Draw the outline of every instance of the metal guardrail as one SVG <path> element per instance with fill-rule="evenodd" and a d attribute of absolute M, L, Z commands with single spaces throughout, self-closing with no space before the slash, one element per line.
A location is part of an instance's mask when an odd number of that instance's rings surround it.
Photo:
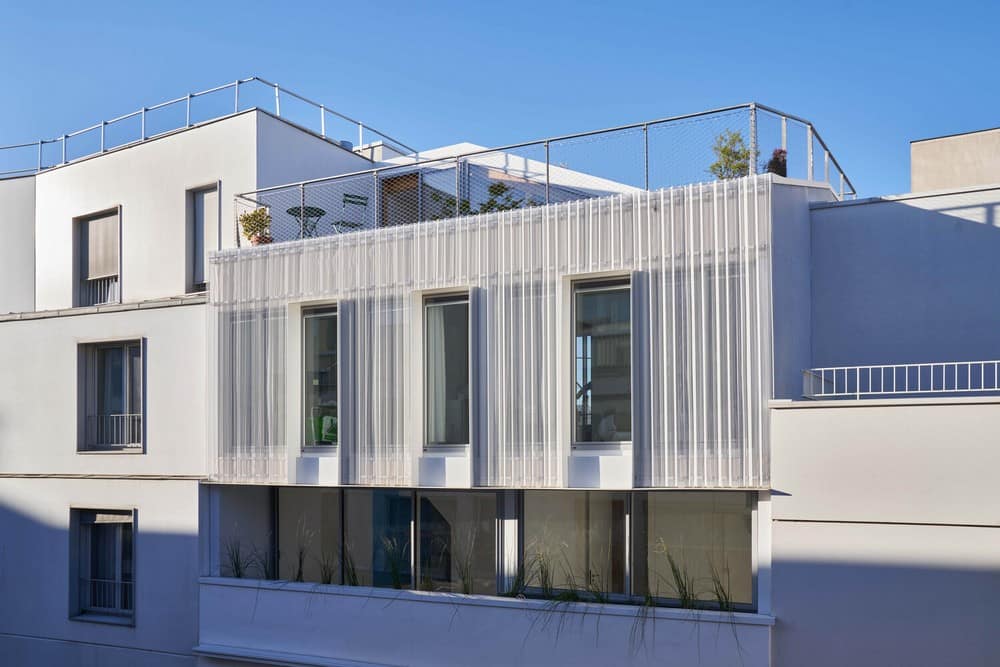
<path fill-rule="evenodd" d="M 80 578 L 80 606 L 83 611 L 114 615 L 131 615 L 134 608 L 134 596 L 133 592 L 134 582 L 102 579 Z"/>
<path fill-rule="evenodd" d="M 106 415 L 93 415 L 87 416 L 87 429 L 85 442 L 88 449 L 97 450 L 109 448 L 137 448 L 142 447 L 142 414 L 108 414 Z"/>
<path fill-rule="evenodd" d="M 235 198 L 237 242 L 272 243 L 433 220 L 465 214 L 485 213 L 755 174 L 768 171 L 805 180 L 828 183 L 839 198 L 855 195 L 854 187 L 811 122 L 754 102 L 640 123 L 440 157 L 434 155 L 397 157 L 376 168 L 243 193 Z M 240 216 L 259 210 L 252 226 L 240 225 Z"/>
<path fill-rule="evenodd" d="M 0 178 L 28 175 L 125 146 L 143 142 L 161 135 L 201 123 L 220 119 L 254 108 L 263 109 L 303 127 L 325 138 L 342 139 L 357 137 L 359 146 L 369 140 L 381 139 L 413 153 L 415 149 L 354 119 L 260 77 L 254 76 L 163 102 L 50 139 L 0 147 Z M 338 122 L 351 127 L 351 134 L 346 136 L 334 128 Z"/>
<path fill-rule="evenodd" d="M 859 399 L 863 397 L 944 394 L 971 394 L 987 392 L 1000 392 L 1000 360 L 980 361 L 916 363 L 909 364 L 818 368 L 803 370 L 803 397 L 811 399 L 840 398 Z"/>
<path fill-rule="evenodd" d="M 82 280 L 80 284 L 79 299 L 80 306 L 93 306 L 120 302 L 120 294 L 118 276 L 106 276 L 108 277 L 86 280 Z"/>

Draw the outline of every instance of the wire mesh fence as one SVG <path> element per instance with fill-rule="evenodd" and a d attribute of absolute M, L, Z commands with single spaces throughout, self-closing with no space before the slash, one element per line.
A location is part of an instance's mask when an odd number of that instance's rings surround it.
<path fill-rule="evenodd" d="M 362 145 L 381 141 L 410 152 L 414 149 L 358 121 L 264 79 L 250 77 L 147 107 L 58 137 L 18 145 L 0 146 L 0 178 L 23 176 L 153 138 L 163 134 L 256 108 L 266 111 L 332 141 Z"/>
<path fill-rule="evenodd" d="M 372 170 L 261 190 L 236 197 L 237 238 L 252 245 L 279 242 L 484 213 L 640 191 L 767 172 L 799 179 L 828 183 L 838 197 L 853 196 L 853 188 L 811 123 L 752 103 L 713 111 L 424 161 L 416 154 L 392 158 Z"/>

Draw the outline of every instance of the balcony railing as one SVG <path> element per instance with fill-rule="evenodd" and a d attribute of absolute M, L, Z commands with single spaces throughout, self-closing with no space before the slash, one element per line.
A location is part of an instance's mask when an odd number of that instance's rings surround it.
<path fill-rule="evenodd" d="M 245 193 L 236 197 L 237 239 L 254 244 L 280 242 L 480 213 L 515 209 L 768 172 L 830 185 L 836 197 L 854 196 L 855 189 L 810 121 L 753 103 L 614 128 L 444 156 L 433 152 L 393 158 L 379 168 Z M 738 159 L 721 160 L 715 148 L 722 142 Z M 259 210 L 254 225 L 240 224 L 240 216 Z"/>
<path fill-rule="evenodd" d="M 118 276 L 109 276 L 107 277 L 81 281 L 79 295 L 79 306 L 92 306 L 116 303 L 120 302 L 120 297 Z"/>
<path fill-rule="evenodd" d="M 85 445 L 89 449 L 141 448 L 142 444 L 142 414 L 109 414 L 107 415 L 91 415 L 86 418 L 86 434 Z"/>
<path fill-rule="evenodd" d="M 354 141 L 355 136 L 359 144 L 382 140 L 411 152 L 415 150 L 361 122 L 259 77 L 253 76 L 156 104 L 55 138 L 8 146 L 0 146 L 0 178 L 28 175 L 125 146 L 142 142 L 170 132 L 233 115 L 254 108 L 261 109 L 287 120 L 325 138 Z"/>
<path fill-rule="evenodd" d="M 101 579 L 80 578 L 80 607 L 82 611 L 96 613 L 128 616 L 132 614 L 134 606 L 133 589 L 133 582 Z"/>
<path fill-rule="evenodd" d="M 818 368 L 803 370 L 803 397 L 811 399 L 881 397 L 916 395 L 950 394 L 955 395 L 1000 392 L 1000 360 L 983 361 L 943 362 L 887 365 Z"/>

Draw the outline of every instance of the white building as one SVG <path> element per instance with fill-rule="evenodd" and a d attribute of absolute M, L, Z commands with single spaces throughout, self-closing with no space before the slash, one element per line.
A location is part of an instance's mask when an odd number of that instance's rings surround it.
<path fill-rule="evenodd" d="M 226 116 L 191 117 L 201 95 L 176 100 L 187 112 L 180 128 L 152 136 L 148 107 L 133 143 L 110 146 L 104 122 L 95 154 L 73 155 L 69 137 L 27 147 L 37 160 L 0 184 L 9 231 L 0 258 L 5 290 L 0 300 L 0 437 L 0 568 L 0 651 L 12 664 L 399 665 L 701 664 L 705 665 L 996 664 L 1000 659 L 991 602 L 1000 592 L 1000 499 L 993 485 L 1000 406 L 998 275 L 1000 184 L 859 200 L 811 124 L 756 104 L 499 149 L 463 144 L 420 152 L 266 82 L 253 78 L 206 93 L 232 95 Z M 732 179 L 705 183 L 713 142 L 726 129 L 747 137 L 747 165 L 730 165 Z M 788 178 L 766 172 L 754 155 L 786 147 Z M 356 124 L 357 149 L 330 130 L 336 120 Z"/>

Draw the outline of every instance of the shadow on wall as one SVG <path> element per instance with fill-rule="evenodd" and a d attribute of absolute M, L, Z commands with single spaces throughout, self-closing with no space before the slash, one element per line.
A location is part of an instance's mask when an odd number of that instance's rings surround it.
<path fill-rule="evenodd" d="M 896 201 L 882 200 L 812 209 L 812 312 L 813 366 L 825 366 L 1000 359 L 1000 197 L 999 190 Z"/>
<path fill-rule="evenodd" d="M 52 522 L 38 519 L 4 502 L 0 504 L 0 594 L 0 663 L 22 667 L 57 665 L 92 665 L 129 667 L 138 664 L 160 667 L 189 667 L 195 663 L 190 651 L 197 641 L 198 535 L 150 532 L 143 530 L 143 511 L 138 512 L 134 544 L 135 562 L 134 626 L 70 620 L 71 548 L 69 505 L 60 507 L 51 513 Z M 0 496 L 13 497 L 9 479 L 0 479 Z M 109 509 L 98 504 L 92 509 Z M 59 519 L 64 525 L 52 525 Z"/>

